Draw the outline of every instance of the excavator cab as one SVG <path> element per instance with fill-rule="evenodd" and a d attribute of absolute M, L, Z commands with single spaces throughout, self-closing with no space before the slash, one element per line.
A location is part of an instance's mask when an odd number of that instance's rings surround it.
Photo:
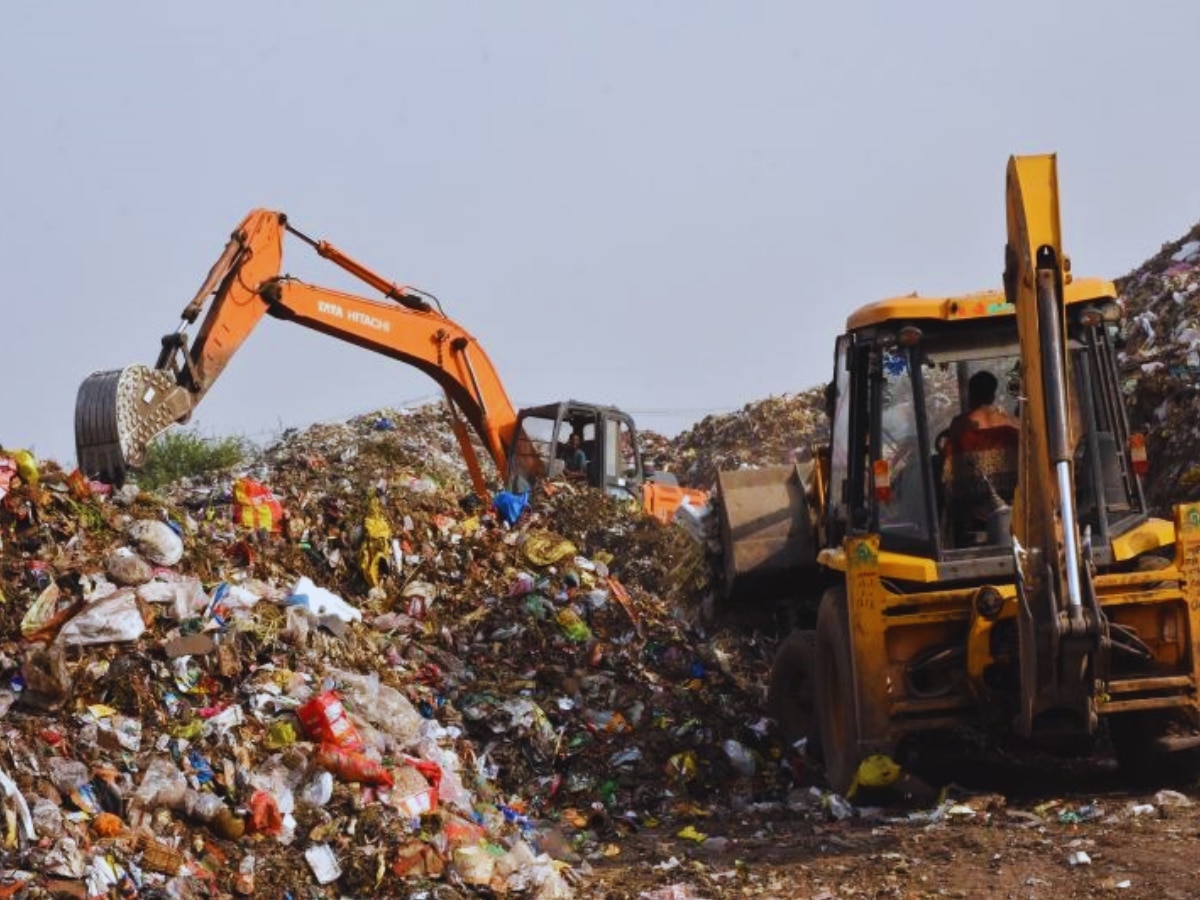
<path fill-rule="evenodd" d="M 626 499 L 636 499 L 645 479 L 633 421 L 630 416 L 613 407 L 590 404 L 572 400 L 520 410 L 514 441 L 509 453 L 508 489 L 519 493 L 529 490 L 541 477 L 558 478 L 567 476 L 571 453 L 571 435 L 578 435 L 585 463 L 578 477 L 581 482 Z"/>

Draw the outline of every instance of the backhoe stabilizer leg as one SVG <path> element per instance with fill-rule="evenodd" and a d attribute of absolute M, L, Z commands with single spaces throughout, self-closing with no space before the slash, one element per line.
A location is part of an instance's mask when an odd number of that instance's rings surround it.
<path fill-rule="evenodd" d="M 129 469 L 143 464 L 149 443 L 173 424 L 185 422 L 190 416 L 193 405 L 192 395 L 177 384 L 171 371 L 134 365 L 123 369 L 93 373 L 83 381 L 77 394 L 75 421 L 77 465 L 84 474 L 118 486 L 123 484 Z"/>

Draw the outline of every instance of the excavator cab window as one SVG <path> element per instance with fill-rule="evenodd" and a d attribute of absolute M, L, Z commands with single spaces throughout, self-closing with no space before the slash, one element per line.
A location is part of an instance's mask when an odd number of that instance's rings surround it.
<path fill-rule="evenodd" d="M 533 416 L 521 417 L 519 431 L 522 436 L 517 442 L 514 450 L 510 455 L 510 489 L 518 493 L 528 492 L 539 479 L 545 476 L 556 477 L 561 473 L 561 461 L 550 458 L 551 449 L 555 444 L 557 420 Z"/>

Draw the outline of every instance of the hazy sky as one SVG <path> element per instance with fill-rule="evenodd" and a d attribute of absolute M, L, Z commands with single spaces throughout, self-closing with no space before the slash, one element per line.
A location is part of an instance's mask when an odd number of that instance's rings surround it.
<path fill-rule="evenodd" d="M 673 433 L 705 415 L 827 380 L 834 338 L 852 307 L 892 294 L 958 292 L 999 285 L 1004 237 L 1003 178 L 1010 153 L 1058 152 L 1066 248 L 1078 274 L 1121 276 L 1200 220 L 1200 127 L 1194 71 L 1200 4 L 1107 2 L 901 3 L 710 2 L 208 3 L 11 3 L 0 32 L 0 274 L 3 279 L 0 442 L 73 464 L 75 390 L 91 371 L 152 362 L 237 222 L 253 207 L 272 207 L 393 279 L 427 288 L 483 344 L 518 406 L 571 397 L 622 405 L 645 427 Z M 266 318 L 195 413 L 202 432 L 268 440 L 284 427 L 338 419 L 438 393 L 420 372 L 304 329 Z M 350 288 L 341 273 L 296 241 L 286 246 L 284 270 L 321 284 Z"/>

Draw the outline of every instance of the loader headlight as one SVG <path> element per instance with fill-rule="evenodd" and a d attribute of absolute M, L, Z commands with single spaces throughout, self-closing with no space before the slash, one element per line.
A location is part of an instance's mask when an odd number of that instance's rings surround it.
<path fill-rule="evenodd" d="M 1004 605 L 1004 598 L 996 588 L 989 586 L 982 586 L 976 593 L 974 599 L 974 605 L 978 614 L 986 620 L 993 621 L 999 617 Z"/>

